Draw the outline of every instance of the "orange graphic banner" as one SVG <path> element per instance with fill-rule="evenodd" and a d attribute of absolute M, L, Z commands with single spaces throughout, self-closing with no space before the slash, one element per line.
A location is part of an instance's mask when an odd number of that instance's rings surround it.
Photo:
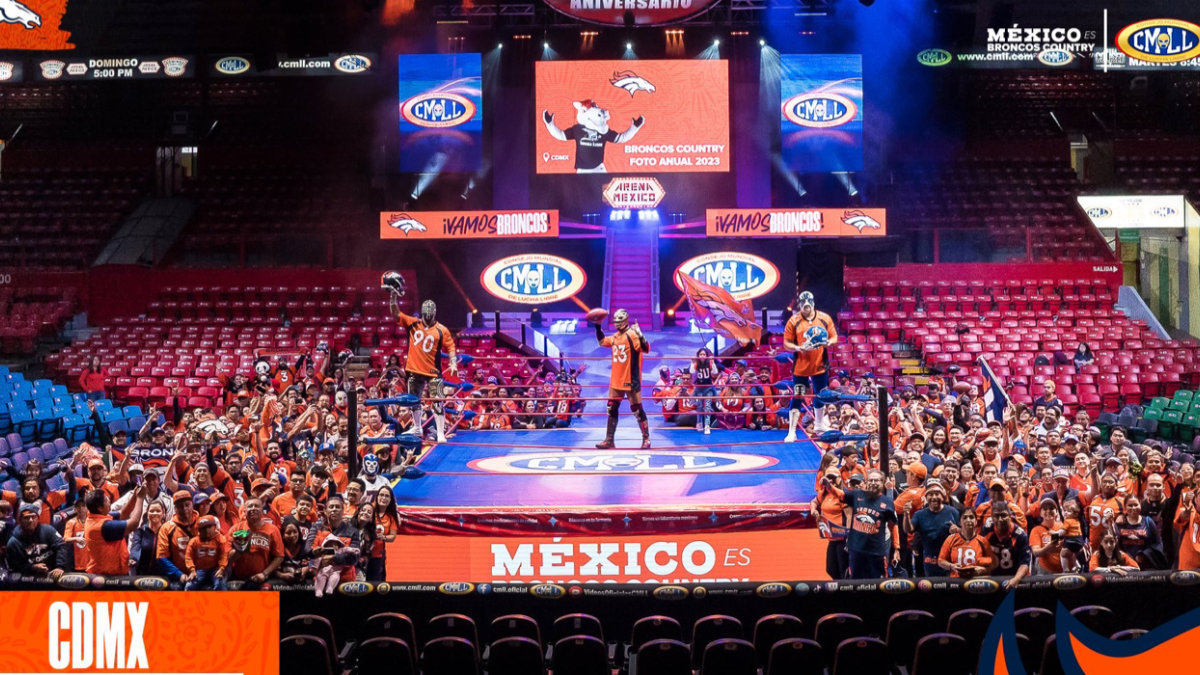
<path fill-rule="evenodd" d="M 270 592 L 236 593 L 160 593 L 141 591 L 96 592 L 82 591 L 1 592 L 4 608 L 0 615 L 0 670 L 6 673 L 45 673 L 64 671 L 79 673 L 163 673 L 265 675 L 279 675 L 279 593 Z"/>
<path fill-rule="evenodd" d="M 75 45 L 69 42 L 71 34 L 60 27 L 67 10 L 68 0 L 8 0 L 0 3 L 0 51 L 9 50 L 68 50 L 75 49 Z"/>
<path fill-rule="evenodd" d="M 394 582 L 547 583 L 631 582 L 636 583 L 709 583 L 719 581 L 778 581 L 803 577 L 803 570 L 796 552 L 805 546 L 805 535 L 798 530 L 686 535 L 611 537 L 447 537 L 439 536 L 399 537 L 388 549 L 389 580 Z"/>
<path fill-rule="evenodd" d="M 557 210 L 526 210 L 522 211 L 428 211 L 382 212 L 380 216 L 380 239 L 518 239 L 538 237 L 559 237 L 559 215 Z"/>
<path fill-rule="evenodd" d="M 842 209 L 798 208 L 794 209 L 708 209 L 706 213 L 706 235 L 712 237 L 870 237 L 887 235 L 885 208 Z"/>

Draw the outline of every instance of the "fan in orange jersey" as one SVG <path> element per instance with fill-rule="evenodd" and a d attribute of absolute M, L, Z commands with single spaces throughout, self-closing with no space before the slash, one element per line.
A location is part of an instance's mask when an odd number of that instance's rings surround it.
<path fill-rule="evenodd" d="M 1088 539 L 1090 547 L 1094 551 L 1099 549 L 1101 539 L 1105 532 L 1112 530 L 1115 526 L 1116 518 L 1123 513 L 1123 501 L 1117 490 L 1117 477 L 1110 473 L 1106 473 L 1099 479 L 1099 494 L 1091 500 L 1086 509 L 1089 530 Z"/>
<path fill-rule="evenodd" d="M 985 574 L 992 563 L 992 548 L 977 530 L 977 515 L 969 510 L 964 510 L 961 516 L 959 530 L 951 534 L 943 544 L 938 563 L 941 568 L 951 571 L 951 576 L 969 578 Z"/>
<path fill-rule="evenodd" d="M 631 410 L 637 419 L 643 437 L 642 448 L 650 448 L 648 421 L 642 405 L 641 392 L 641 354 L 649 352 L 649 344 L 636 323 L 630 323 L 628 311 L 619 308 L 613 315 L 613 321 L 618 331 L 610 336 L 605 336 L 600 324 L 595 325 L 597 339 L 600 345 L 612 349 L 611 371 L 606 435 L 604 440 L 595 446 L 600 449 L 614 448 L 614 438 L 621 399 L 628 396 Z"/>
<path fill-rule="evenodd" d="M 804 291 L 799 296 L 797 306 L 798 312 L 787 321 L 784 334 L 784 347 L 794 353 L 793 382 L 797 388 L 802 383 L 808 385 L 810 394 L 816 395 L 828 387 L 828 348 L 839 341 L 834 321 L 828 314 L 815 310 L 815 301 L 812 292 Z M 796 395 L 792 399 L 789 417 L 789 432 L 784 442 L 796 442 L 795 430 L 800 417 L 804 399 Z M 826 430 L 824 406 L 814 405 L 815 428 L 819 431 Z"/>
<path fill-rule="evenodd" d="M 393 290 L 388 301 L 391 314 L 408 333 L 409 347 L 405 368 L 408 374 L 407 389 L 409 394 L 424 398 L 427 386 L 436 398 L 441 398 L 443 390 L 442 369 L 442 352 L 448 354 L 448 361 L 445 365 L 451 377 L 457 377 L 457 362 L 455 345 L 450 330 L 436 321 L 436 304 L 431 300 L 426 300 L 422 303 L 419 318 L 404 314 L 396 302 L 401 295 Z M 444 408 L 440 400 L 432 403 L 438 442 L 446 442 Z M 423 435 L 422 407 L 417 406 L 413 410 L 415 428 L 418 435 Z"/>

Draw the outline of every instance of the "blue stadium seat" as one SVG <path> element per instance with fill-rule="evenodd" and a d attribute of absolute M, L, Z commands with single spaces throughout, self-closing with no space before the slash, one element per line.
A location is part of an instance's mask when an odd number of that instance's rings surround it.
<path fill-rule="evenodd" d="M 143 416 L 143 411 L 138 405 L 130 405 L 123 408 L 123 416 L 127 419 Z"/>
<path fill-rule="evenodd" d="M 49 479 L 47 482 L 47 487 L 53 491 L 65 489 L 67 486 L 67 478 L 61 474 L 57 474 Z"/>
<path fill-rule="evenodd" d="M 10 373 L 10 369 L 6 366 L 0 365 L 0 377 L 6 377 Z"/>
<path fill-rule="evenodd" d="M 14 409 L 11 414 L 12 424 L 15 433 L 20 435 L 23 441 L 32 441 L 35 436 L 36 426 L 33 416 L 28 410 L 18 410 Z"/>
<path fill-rule="evenodd" d="M 15 453 L 19 452 L 23 449 L 24 445 L 22 437 L 18 434 L 13 432 L 7 435 L 6 438 L 11 453 Z"/>
<path fill-rule="evenodd" d="M 35 408 L 32 413 L 33 419 L 35 423 L 35 439 L 39 441 L 50 439 L 54 437 L 58 430 L 59 424 L 59 419 L 50 408 Z"/>
<path fill-rule="evenodd" d="M 19 492 L 20 486 L 18 482 L 14 479 L 9 479 L 0 484 L 0 489 L 11 492 Z"/>
<path fill-rule="evenodd" d="M 70 397 L 70 393 L 68 389 L 65 385 L 55 385 L 51 387 L 51 393 L 54 398 L 61 397 L 65 398 Z"/>
<path fill-rule="evenodd" d="M 88 440 L 89 433 L 94 428 L 90 421 L 81 416 L 72 416 L 63 419 L 63 433 L 66 438 L 65 442 L 71 445 L 77 445 Z"/>
<path fill-rule="evenodd" d="M 107 399 L 100 399 L 95 402 L 98 411 L 109 410 L 113 409 L 113 404 L 111 400 Z"/>
<path fill-rule="evenodd" d="M 24 374 L 20 373 L 16 373 L 10 372 L 5 374 L 5 379 L 11 383 L 25 382 Z M 29 384 L 32 386 L 32 383 Z"/>
<path fill-rule="evenodd" d="M 121 420 L 122 419 L 120 410 L 115 410 L 111 408 L 99 410 L 102 422 L 107 423 L 117 420 Z"/>
<path fill-rule="evenodd" d="M 71 446 L 64 438 L 58 438 L 53 441 L 54 451 L 53 450 L 55 459 L 60 459 L 68 456 L 71 452 Z"/>
<path fill-rule="evenodd" d="M 80 410 L 87 410 L 87 398 L 86 394 L 80 393 L 71 394 L 71 398 L 74 400 L 76 408 Z"/>
<path fill-rule="evenodd" d="M 115 434 L 119 431 L 123 431 L 130 432 L 130 426 L 126 420 L 122 419 L 116 419 L 107 423 L 107 427 L 110 434 Z"/>
<path fill-rule="evenodd" d="M 14 454 L 12 457 L 13 465 L 17 470 L 23 472 L 30 459 L 27 453 L 22 451 Z"/>
<path fill-rule="evenodd" d="M 53 456 L 53 446 L 50 444 L 43 444 L 40 446 L 36 446 L 29 449 L 26 453 L 31 461 L 35 460 L 44 466 L 46 465 L 48 456 Z M 47 450 L 49 450 L 49 455 L 47 454 Z"/>
<path fill-rule="evenodd" d="M 146 419 L 142 416 L 130 417 L 126 421 L 128 428 L 131 432 L 137 432 L 145 425 Z"/>
<path fill-rule="evenodd" d="M 0 458 L 8 457 L 12 454 L 12 450 L 9 447 L 7 437 L 0 437 Z"/>

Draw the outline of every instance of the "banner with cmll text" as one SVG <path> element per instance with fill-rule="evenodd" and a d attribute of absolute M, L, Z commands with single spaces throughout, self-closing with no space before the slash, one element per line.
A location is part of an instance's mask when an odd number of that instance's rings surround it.
<path fill-rule="evenodd" d="M 160 593 L 129 591 L 107 592 L 70 591 L 26 592 L 5 591 L 0 616 L 0 671 L 7 673 L 113 673 L 279 675 L 279 594 L 272 592 L 238 593 Z"/>

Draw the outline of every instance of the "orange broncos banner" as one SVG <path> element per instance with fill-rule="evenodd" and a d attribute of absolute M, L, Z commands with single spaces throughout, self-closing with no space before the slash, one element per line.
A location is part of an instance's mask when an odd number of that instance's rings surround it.
<path fill-rule="evenodd" d="M 1200 652 L 1200 610 L 1195 610 L 1169 621 L 1150 632 L 1134 639 L 1113 640 L 1108 636 L 1098 635 L 1087 628 L 1060 603 L 1055 613 L 1055 643 L 1043 658 L 1042 670 L 1056 671 L 1048 659 L 1057 659 L 1061 664 L 1061 672 L 1071 675 L 1128 675 L 1132 673 L 1167 673 L 1186 668 Z M 983 644 L 977 671 L 978 675 L 1026 675 L 1031 672 L 1021 660 L 1014 614 L 1014 593 L 1009 593 L 996 613 Z"/>
<path fill-rule="evenodd" d="M 449 212 L 431 211 L 386 212 L 380 214 L 380 239 L 518 239 L 534 237 L 559 237 L 559 215 L 557 210 L 526 210 L 522 211 L 453 211 Z"/>
<path fill-rule="evenodd" d="M 886 209 L 880 208 L 843 209 L 796 208 L 792 209 L 708 209 L 706 213 L 706 235 L 712 237 L 870 237 L 886 235 Z"/>
<path fill-rule="evenodd" d="M 0 614 L 0 669 L 5 673 L 109 673 L 198 674 L 279 675 L 279 594 L 272 592 L 234 593 L 39 591 L 1 593 L 4 609 Z"/>

